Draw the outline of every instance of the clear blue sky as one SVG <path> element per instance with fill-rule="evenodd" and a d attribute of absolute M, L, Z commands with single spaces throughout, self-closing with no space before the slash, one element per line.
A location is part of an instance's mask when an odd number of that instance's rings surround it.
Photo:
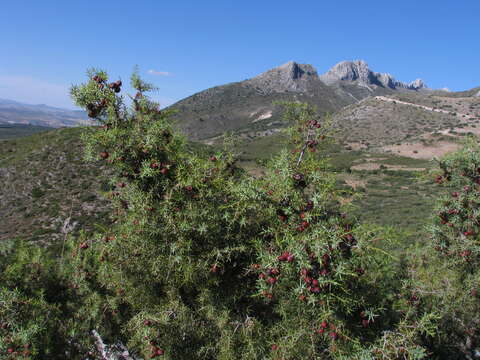
<path fill-rule="evenodd" d="M 32 103 L 45 103 L 56 106 L 73 107 L 66 93 L 70 84 L 83 82 L 86 68 L 94 66 L 106 69 L 115 77 L 127 78 L 136 63 L 140 66 L 141 74 L 160 88 L 155 97 L 165 105 L 212 86 L 245 79 L 291 60 L 314 65 L 320 74 L 341 60 L 364 59 L 374 71 L 392 73 L 398 80 L 407 81 L 422 77 L 431 88 L 447 87 L 453 90 L 464 90 L 480 85 L 480 0 L 362 0 L 327 1 L 239 0 L 139 0 L 135 1 L 115 0 L 5 0 L 0 3 L 0 97 Z"/>

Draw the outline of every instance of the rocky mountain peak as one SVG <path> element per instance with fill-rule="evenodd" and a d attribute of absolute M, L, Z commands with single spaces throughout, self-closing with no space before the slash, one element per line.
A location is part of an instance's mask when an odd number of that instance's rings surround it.
<path fill-rule="evenodd" d="M 418 79 L 408 84 L 402 82 L 395 79 L 391 74 L 385 73 L 378 73 L 371 70 L 366 62 L 362 60 L 355 60 L 353 61 L 342 61 L 334 66 L 324 74 L 319 77 L 322 81 L 328 85 L 331 85 L 343 81 L 354 82 L 362 86 L 369 88 L 373 86 L 388 88 L 393 90 L 401 88 L 405 89 L 416 90 L 427 88 L 426 84 L 420 79 Z"/>
<path fill-rule="evenodd" d="M 428 87 L 427 86 L 422 79 L 416 79 L 408 84 L 408 88 L 414 90 L 424 89 Z"/>
<path fill-rule="evenodd" d="M 244 81 L 245 85 L 252 86 L 266 93 L 277 92 L 284 92 L 288 91 L 299 92 L 307 91 L 309 82 L 313 80 L 318 80 L 318 75 L 316 70 L 312 65 L 306 64 L 299 64 L 293 61 L 290 61 L 280 66 L 267 71 L 251 79 Z"/>
<path fill-rule="evenodd" d="M 335 65 L 328 71 L 320 77 L 323 82 L 330 84 L 340 81 L 358 81 L 361 83 L 368 84 L 370 81 L 370 76 L 371 72 L 366 62 L 362 60 L 357 60 L 353 61 L 343 61 Z"/>

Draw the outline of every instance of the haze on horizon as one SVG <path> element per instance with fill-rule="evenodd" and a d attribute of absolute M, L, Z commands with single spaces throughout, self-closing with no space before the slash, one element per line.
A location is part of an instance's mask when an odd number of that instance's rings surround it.
<path fill-rule="evenodd" d="M 115 78 L 127 80 L 134 66 L 138 64 L 142 77 L 160 87 L 154 98 L 164 105 L 168 105 L 199 91 L 213 86 L 246 79 L 291 60 L 311 64 L 322 74 L 341 60 L 364 59 L 376 72 L 388 72 L 404 83 L 421 77 L 431 88 L 448 88 L 454 91 L 466 90 L 480 85 L 480 70 L 478 66 L 480 29 L 477 25 L 480 3 L 474 0 L 455 2 L 425 0 L 420 3 L 410 0 L 397 3 L 373 0 L 369 1 L 319 2 L 311 0 L 296 4 L 289 1 L 233 2 L 214 0 L 207 2 L 190 1 L 164 2 L 145 0 L 134 4 L 128 1 L 72 2 L 26 0 L 4 3 L 0 15 L 0 31 L 4 34 L 0 59 L 0 97 L 33 104 L 44 103 L 53 106 L 74 108 L 68 94 L 69 85 L 85 81 L 86 68 L 97 67 L 105 69 Z"/>

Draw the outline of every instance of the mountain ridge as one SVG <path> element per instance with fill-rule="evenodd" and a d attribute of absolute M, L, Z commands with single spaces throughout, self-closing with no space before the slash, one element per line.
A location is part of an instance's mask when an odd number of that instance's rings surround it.
<path fill-rule="evenodd" d="M 416 90 L 427 89 L 428 87 L 422 79 L 417 79 L 409 83 L 405 83 L 397 80 L 390 73 L 380 73 L 372 71 L 364 60 L 354 60 L 352 61 L 343 61 L 336 64 L 325 73 L 320 76 L 320 79 L 328 85 L 332 85 L 341 81 L 348 81 L 352 82 L 357 81 L 359 85 L 368 86 L 379 86 L 396 90 L 401 89 Z"/>
<path fill-rule="evenodd" d="M 30 104 L 8 99 L 0 98 L 0 124 L 19 124 L 52 127 L 69 127 L 81 125 L 90 124 L 91 120 L 87 116 L 85 112 L 81 110 L 72 110 L 55 107 L 44 104 Z"/>

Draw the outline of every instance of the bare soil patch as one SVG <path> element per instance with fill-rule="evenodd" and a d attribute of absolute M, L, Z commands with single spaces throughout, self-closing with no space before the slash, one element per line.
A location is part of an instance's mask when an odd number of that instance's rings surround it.
<path fill-rule="evenodd" d="M 384 147 L 383 150 L 388 151 L 394 154 L 419 159 L 431 159 L 435 157 L 440 157 L 448 153 L 458 150 L 462 146 L 456 143 L 445 141 L 439 141 L 428 145 L 421 143 L 410 143 L 398 145 L 392 145 Z"/>

